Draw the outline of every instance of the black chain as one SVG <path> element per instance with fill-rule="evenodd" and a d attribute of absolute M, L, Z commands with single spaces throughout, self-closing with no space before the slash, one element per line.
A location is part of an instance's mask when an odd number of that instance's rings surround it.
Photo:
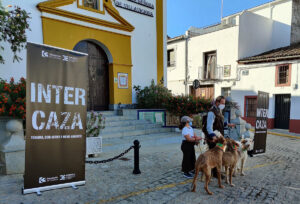
<path fill-rule="evenodd" d="M 119 155 L 112 158 L 106 160 L 96 161 L 85 161 L 85 163 L 92 164 L 97 164 L 110 162 L 119 158 L 123 156 L 129 152 L 130 150 L 134 148 L 134 146 L 132 146 Z"/>

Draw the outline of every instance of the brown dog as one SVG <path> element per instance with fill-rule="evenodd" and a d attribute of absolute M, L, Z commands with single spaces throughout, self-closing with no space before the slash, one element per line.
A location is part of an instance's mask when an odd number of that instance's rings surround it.
<path fill-rule="evenodd" d="M 213 168 L 217 168 L 218 176 L 218 183 L 220 188 L 224 188 L 224 187 L 221 183 L 221 175 L 220 173 L 222 165 L 222 157 L 224 152 L 226 148 L 226 140 L 223 138 L 225 137 L 221 137 L 216 140 L 217 145 L 213 148 L 200 155 L 197 160 L 195 166 L 195 170 L 196 168 L 195 174 L 192 185 L 192 192 L 195 192 L 196 188 L 196 181 L 200 170 L 201 172 L 202 170 L 202 174 L 204 174 L 206 178 L 205 183 L 205 189 L 208 194 L 210 195 L 214 194 L 208 189 L 208 183 L 209 185 L 211 175 L 211 171 Z"/>
<path fill-rule="evenodd" d="M 234 185 L 232 182 L 232 176 L 236 167 L 239 157 L 238 150 L 239 144 L 233 140 L 231 139 L 226 139 L 227 141 L 227 148 L 223 155 L 222 160 L 222 164 L 225 168 L 226 178 L 226 183 L 230 183 L 231 186 L 235 186 Z M 229 169 L 229 180 L 228 177 L 228 167 Z"/>

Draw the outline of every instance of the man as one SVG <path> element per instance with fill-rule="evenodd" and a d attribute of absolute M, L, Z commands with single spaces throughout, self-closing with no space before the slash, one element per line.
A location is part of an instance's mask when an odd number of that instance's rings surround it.
<path fill-rule="evenodd" d="M 216 98 L 216 99 L 213 106 L 212 107 L 209 111 L 207 116 L 206 131 L 203 132 L 207 134 L 206 135 L 207 143 L 210 149 L 214 148 L 216 145 L 216 141 L 217 137 L 215 133 L 214 132 L 215 130 L 219 131 L 224 137 L 224 127 L 228 126 L 231 127 L 235 127 L 235 125 L 233 124 L 227 124 L 227 122 L 224 123 L 224 116 L 222 115 L 222 111 L 225 107 L 225 98 L 224 96 L 220 96 Z M 213 176 L 217 178 L 217 174 L 216 169 L 213 169 Z"/>

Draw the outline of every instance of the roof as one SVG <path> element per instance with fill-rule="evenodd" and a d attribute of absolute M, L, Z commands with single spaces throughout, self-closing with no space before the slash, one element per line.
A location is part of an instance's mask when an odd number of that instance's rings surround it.
<path fill-rule="evenodd" d="M 262 63 L 280 61 L 289 60 L 293 60 L 300 59 L 300 41 L 299 43 L 284 47 L 283 47 L 266 52 L 250 57 L 245 58 L 238 60 L 238 63 L 241 64 L 247 64 Z"/>
<path fill-rule="evenodd" d="M 180 40 L 184 40 L 185 39 L 185 35 L 179 35 L 181 36 L 177 36 L 172 38 L 167 39 L 167 41 L 168 43 Z"/>

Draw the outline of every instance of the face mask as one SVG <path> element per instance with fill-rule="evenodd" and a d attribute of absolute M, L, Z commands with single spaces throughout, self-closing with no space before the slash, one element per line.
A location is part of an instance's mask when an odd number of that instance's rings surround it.
<path fill-rule="evenodd" d="M 192 126 L 192 122 L 189 122 L 189 125 Z"/>
<path fill-rule="evenodd" d="M 220 110 L 223 110 L 225 107 L 225 105 L 223 104 L 221 104 L 218 106 Z"/>

